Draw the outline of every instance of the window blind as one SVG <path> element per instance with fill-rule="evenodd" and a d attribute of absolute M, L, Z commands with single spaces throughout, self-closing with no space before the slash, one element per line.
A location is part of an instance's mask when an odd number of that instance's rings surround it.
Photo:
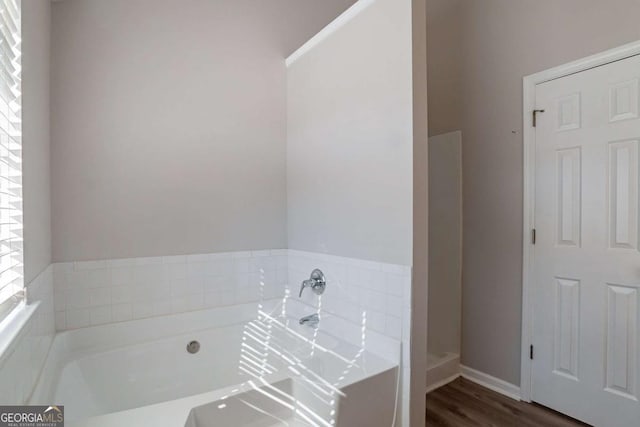
<path fill-rule="evenodd" d="M 22 188 L 22 136 L 21 113 L 21 21 L 20 0 L 0 0 L 0 319 L 22 300 L 24 295 Z"/>

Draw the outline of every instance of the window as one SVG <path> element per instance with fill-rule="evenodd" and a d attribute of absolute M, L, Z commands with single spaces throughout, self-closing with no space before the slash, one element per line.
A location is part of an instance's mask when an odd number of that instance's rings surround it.
<path fill-rule="evenodd" d="M 22 208 L 22 149 L 21 108 L 21 23 L 20 0 L 0 0 L 0 319 L 22 300 L 24 294 Z"/>

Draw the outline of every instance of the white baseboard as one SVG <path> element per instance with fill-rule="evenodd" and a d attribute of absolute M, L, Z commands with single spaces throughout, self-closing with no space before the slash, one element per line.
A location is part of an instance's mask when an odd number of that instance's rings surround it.
<path fill-rule="evenodd" d="M 520 387 L 479 371 L 473 369 L 465 366 L 461 366 L 461 376 L 466 379 L 491 390 L 513 399 L 520 401 L 521 397 Z"/>
<path fill-rule="evenodd" d="M 456 379 L 460 376 L 460 359 L 458 354 L 449 353 L 444 355 L 427 369 L 426 380 L 426 393 L 428 393 L 443 386 Z"/>

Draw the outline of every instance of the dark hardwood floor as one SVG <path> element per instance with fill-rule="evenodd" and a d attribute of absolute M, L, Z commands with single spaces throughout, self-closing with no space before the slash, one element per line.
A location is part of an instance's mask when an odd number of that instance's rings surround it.
<path fill-rule="evenodd" d="M 482 426 L 503 427 L 583 427 L 587 425 L 538 405 L 519 402 L 487 389 L 467 380 L 460 378 L 453 382 L 428 394 L 426 398 L 427 405 L 426 422 L 427 427 L 478 427 Z"/>

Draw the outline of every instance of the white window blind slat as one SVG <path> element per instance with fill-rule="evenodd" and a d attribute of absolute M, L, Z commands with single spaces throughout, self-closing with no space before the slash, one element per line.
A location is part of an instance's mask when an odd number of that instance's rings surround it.
<path fill-rule="evenodd" d="M 22 163 L 21 76 L 21 23 L 20 0 L 0 0 L 0 320 L 22 299 L 24 294 L 22 208 Z"/>

